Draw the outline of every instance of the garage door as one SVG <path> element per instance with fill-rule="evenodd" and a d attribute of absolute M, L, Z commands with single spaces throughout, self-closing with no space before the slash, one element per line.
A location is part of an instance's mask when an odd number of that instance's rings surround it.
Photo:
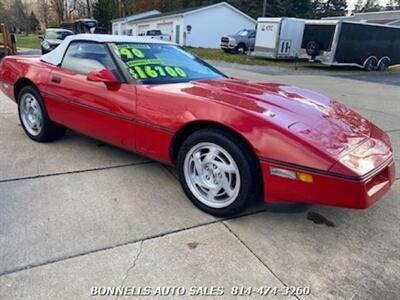
<path fill-rule="evenodd" d="M 172 22 L 170 23 L 161 23 L 157 24 L 157 28 L 161 30 L 162 34 L 167 34 L 171 36 L 173 39 L 173 24 Z"/>
<path fill-rule="evenodd" d="M 138 28 L 138 35 L 144 35 L 148 29 L 149 31 L 150 29 L 150 25 L 139 25 Z"/>

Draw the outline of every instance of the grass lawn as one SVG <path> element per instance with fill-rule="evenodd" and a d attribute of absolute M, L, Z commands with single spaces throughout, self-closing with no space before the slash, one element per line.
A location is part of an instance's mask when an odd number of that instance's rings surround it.
<path fill-rule="evenodd" d="M 32 34 L 28 35 L 22 34 L 17 34 L 16 38 L 17 40 L 17 48 L 23 48 L 40 49 L 40 40 L 38 37 L 38 35 Z"/>
<path fill-rule="evenodd" d="M 243 55 L 227 53 L 224 52 L 220 49 L 198 48 L 187 47 L 186 50 L 198 56 L 203 59 L 225 61 L 223 62 L 234 63 L 249 65 L 253 65 L 268 66 L 286 68 L 294 68 L 294 61 L 285 60 L 275 60 L 266 58 L 250 56 L 251 55 Z M 310 64 L 307 60 L 302 60 L 298 62 L 298 68 L 317 68 L 332 71 L 360 71 L 362 70 L 357 68 L 342 67 L 338 67 L 334 68 L 326 66 L 319 64 Z M 388 70 L 390 72 L 400 73 L 400 67 L 395 67 Z"/>
<path fill-rule="evenodd" d="M 203 59 L 218 60 L 230 63 L 236 63 L 250 65 L 262 65 L 266 66 L 287 67 L 293 67 L 294 63 L 293 61 L 286 61 L 280 60 L 280 61 L 264 58 L 247 55 L 238 54 L 226 53 L 220 49 L 198 48 L 194 48 L 188 47 L 187 50 L 198 56 Z M 307 63 L 299 61 L 299 67 L 307 65 L 305 64 Z"/>

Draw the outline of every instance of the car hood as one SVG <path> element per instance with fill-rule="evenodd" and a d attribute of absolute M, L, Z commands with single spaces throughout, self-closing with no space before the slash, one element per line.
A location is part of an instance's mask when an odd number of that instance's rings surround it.
<path fill-rule="evenodd" d="M 226 35 L 222 37 L 230 38 L 235 40 L 239 39 L 243 39 L 243 37 L 238 35 Z"/>
<path fill-rule="evenodd" d="M 296 87 L 281 84 L 269 83 L 257 83 L 233 79 L 226 79 L 222 80 L 204 80 L 193 82 L 183 91 L 195 96 L 199 96 L 244 110 L 286 129 L 290 132 L 308 142 L 312 145 L 331 156 L 338 158 L 355 148 L 371 136 L 371 129 L 373 125 L 366 119 L 346 106 L 327 97 L 311 91 Z"/>

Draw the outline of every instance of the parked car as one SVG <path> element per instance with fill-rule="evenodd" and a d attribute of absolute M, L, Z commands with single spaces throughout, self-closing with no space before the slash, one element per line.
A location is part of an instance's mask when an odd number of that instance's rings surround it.
<path fill-rule="evenodd" d="M 83 19 L 79 19 L 74 22 L 74 33 L 78 34 L 81 33 L 94 33 L 92 32 L 93 28 L 99 27 L 98 26 L 98 21 L 94 19 L 85 18 Z"/>
<path fill-rule="evenodd" d="M 243 54 L 247 51 L 253 51 L 255 45 L 256 31 L 252 29 L 244 29 L 233 35 L 223 36 L 221 39 L 221 43 L 220 48 L 225 52 L 231 52 Z"/>
<path fill-rule="evenodd" d="M 307 20 L 302 43 L 303 53 L 303 57 L 310 58 L 331 66 L 353 66 L 361 68 L 367 71 L 377 70 L 382 71 L 386 70 L 388 67 L 400 64 L 400 27 L 387 25 L 375 24 L 359 22 L 327 20 Z"/>
<path fill-rule="evenodd" d="M 161 30 L 153 29 L 154 30 L 149 30 L 142 34 L 140 35 L 143 36 L 147 36 L 151 38 L 160 40 L 169 41 L 171 40 L 171 36 L 167 34 L 162 34 Z"/>
<path fill-rule="evenodd" d="M 268 203 L 314 203 L 352 208 L 366 208 L 384 196 L 396 179 L 392 146 L 388 135 L 369 121 L 343 104 L 314 92 L 283 84 L 254 82 L 230 78 L 173 43 L 140 37 L 93 35 L 68 36 L 55 50 L 41 57 L 5 57 L 0 63 L 0 89 L 18 105 L 20 121 L 27 136 L 36 142 L 49 142 L 62 137 L 67 128 L 177 167 L 180 182 L 188 198 L 200 209 L 217 216 L 229 216 L 241 211 L 255 200 L 263 199 Z"/>
<path fill-rule="evenodd" d="M 38 37 L 42 40 L 41 45 L 41 50 L 42 54 L 45 54 L 53 50 L 59 46 L 60 44 L 66 37 L 75 34 L 71 31 L 66 29 L 56 28 L 50 28 L 46 30 L 44 35 Z"/>
<path fill-rule="evenodd" d="M 108 31 L 106 27 L 98 27 L 100 26 L 93 28 L 91 31 L 91 33 L 98 34 L 108 34 Z"/>

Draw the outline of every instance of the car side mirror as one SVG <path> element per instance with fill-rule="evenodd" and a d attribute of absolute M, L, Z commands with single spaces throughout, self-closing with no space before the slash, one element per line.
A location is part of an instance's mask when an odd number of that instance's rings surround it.
<path fill-rule="evenodd" d="M 87 79 L 88 81 L 97 82 L 102 82 L 109 88 L 113 86 L 115 86 L 119 84 L 119 82 L 111 70 L 105 69 L 101 69 L 103 70 L 95 70 L 91 72 L 87 75 Z"/>

